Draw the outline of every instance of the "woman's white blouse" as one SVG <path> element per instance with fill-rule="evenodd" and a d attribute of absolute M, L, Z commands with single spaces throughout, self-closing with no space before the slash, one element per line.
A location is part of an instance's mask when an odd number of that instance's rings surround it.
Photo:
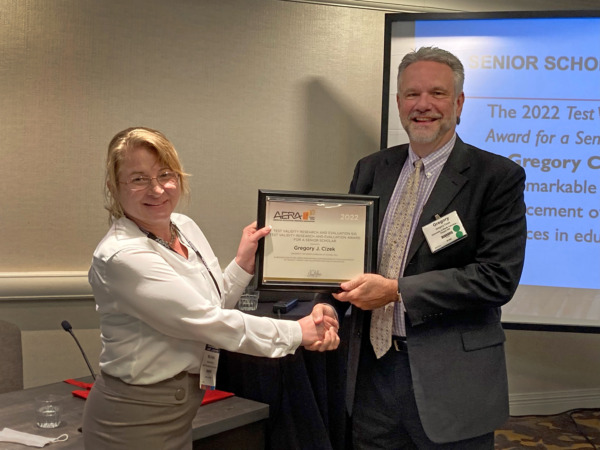
<path fill-rule="evenodd" d="M 222 294 L 221 299 L 208 270 L 192 249 L 188 246 L 188 259 L 150 239 L 130 219 L 124 218 L 115 221 L 94 252 L 89 278 L 100 317 L 102 348 L 99 365 L 102 371 L 132 384 L 147 384 L 159 382 L 184 371 L 198 373 L 206 344 L 229 351 L 268 357 L 279 357 L 294 353 L 300 344 L 302 337 L 300 325 L 295 321 L 279 320 L 249 315 L 233 309 L 252 276 L 232 261 L 223 272 L 216 257 L 201 230 L 190 218 L 180 214 L 173 214 L 172 219 L 185 237 L 182 242 L 189 240 L 202 256 L 212 272 Z"/>

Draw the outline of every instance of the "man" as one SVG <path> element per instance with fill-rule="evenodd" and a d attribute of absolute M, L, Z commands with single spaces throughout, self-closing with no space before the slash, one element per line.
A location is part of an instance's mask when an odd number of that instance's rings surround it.
<path fill-rule="evenodd" d="M 465 100 L 463 90 L 464 70 L 460 61 L 449 52 L 433 47 L 425 47 L 406 55 L 399 66 L 397 101 L 401 122 L 411 143 L 386 149 L 366 157 L 357 163 L 350 189 L 350 193 L 380 196 L 379 274 L 364 274 L 342 284 L 340 292 L 320 299 L 333 305 L 341 318 L 351 304 L 350 333 L 347 387 L 347 407 L 352 417 L 352 434 L 354 449 L 494 449 L 494 432 L 508 417 L 507 379 L 503 343 L 505 338 L 500 321 L 500 307 L 511 299 L 517 287 L 523 267 L 526 233 L 525 205 L 523 198 L 525 175 L 521 167 L 503 157 L 489 153 L 462 142 L 455 132 Z M 390 324 L 386 333 L 385 316 Z M 447 241 L 440 242 L 440 232 Z M 401 232 L 401 224 L 409 225 Z"/>

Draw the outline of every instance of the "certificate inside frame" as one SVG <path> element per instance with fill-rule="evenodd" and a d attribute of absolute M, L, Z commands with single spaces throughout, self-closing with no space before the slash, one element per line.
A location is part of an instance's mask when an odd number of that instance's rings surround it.
<path fill-rule="evenodd" d="M 257 290 L 269 291 L 332 292 L 339 290 L 340 283 L 360 274 L 373 272 L 376 268 L 378 235 L 379 197 L 364 195 L 321 193 L 294 191 L 268 190 L 259 189 L 257 228 L 272 225 L 272 232 L 259 242 L 256 259 L 255 280 Z"/>

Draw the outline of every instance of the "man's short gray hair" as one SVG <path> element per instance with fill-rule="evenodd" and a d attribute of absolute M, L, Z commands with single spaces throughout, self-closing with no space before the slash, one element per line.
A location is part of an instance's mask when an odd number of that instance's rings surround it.
<path fill-rule="evenodd" d="M 463 91 L 464 79 L 465 78 L 463 65 L 457 57 L 448 51 L 435 47 L 422 47 L 417 50 L 410 52 L 404 56 L 398 68 L 397 87 L 399 93 L 400 89 L 400 81 L 402 73 L 407 67 L 413 63 L 421 61 L 432 61 L 447 65 L 453 71 L 454 77 L 455 96 L 458 96 Z"/>

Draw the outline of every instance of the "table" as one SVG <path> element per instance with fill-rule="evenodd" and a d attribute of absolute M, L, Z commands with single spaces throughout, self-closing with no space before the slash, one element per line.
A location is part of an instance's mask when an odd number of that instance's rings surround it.
<path fill-rule="evenodd" d="M 56 383 L 34 388 L 0 394 L 0 429 L 7 427 L 19 431 L 55 438 L 64 433 L 69 435 L 68 441 L 52 443 L 50 448 L 60 450 L 74 449 L 83 450 L 83 440 L 80 430 L 84 404 L 84 400 L 70 394 L 77 387 L 64 383 Z M 241 448 L 235 443 L 244 442 L 243 448 L 254 449 L 264 449 L 264 436 L 265 422 L 269 415 L 269 405 L 235 396 L 201 406 L 193 422 L 193 430 L 194 448 L 210 449 Z M 43 394 L 56 394 L 64 399 L 61 425 L 54 429 L 41 429 L 36 426 L 33 403 L 35 397 Z M 2 442 L 0 446 L 3 450 L 22 450 L 30 447 Z M 91 378 L 81 380 L 90 382 Z"/>
<path fill-rule="evenodd" d="M 345 396 L 346 364 L 346 342 L 344 339 L 337 351 L 320 353 L 299 348 L 295 354 L 280 358 L 271 359 L 221 351 L 217 381 L 217 388 L 269 405 L 270 413 L 266 428 L 266 448 L 276 450 L 285 448 L 287 450 L 332 450 L 345 448 L 346 420 Z M 296 320 L 311 313 L 313 305 L 312 301 L 301 301 L 297 307 L 288 313 L 281 315 L 281 319 Z M 261 293 L 261 301 L 254 315 L 279 318 L 272 310 L 272 303 L 262 301 L 263 293 Z M 290 296 L 285 294 L 278 294 L 284 299 Z"/>

